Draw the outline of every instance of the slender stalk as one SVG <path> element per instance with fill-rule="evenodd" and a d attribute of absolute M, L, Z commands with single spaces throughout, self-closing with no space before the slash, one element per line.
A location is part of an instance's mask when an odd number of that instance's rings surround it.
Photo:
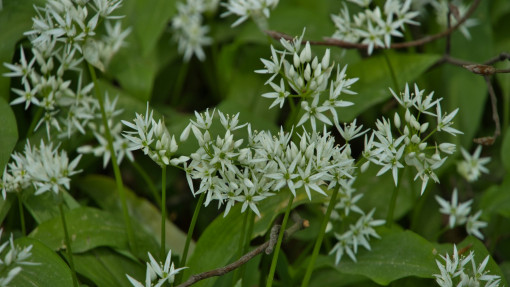
<path fill-rule="evenodd" d="M 402 170 L 399 170 L 398 175 L 398 183 L 393 190 L 391 198 L 386 221 L 386 226 L 390 228 L 393 222 L 394 210 L 395 208 L 399 190 L 401 185 L 402 177 Z"/>
<path fill-rule="evenodd" d="M 148 174 L 146 173 L 144 169 L 140 167 L 141 166 L 135 162 L 137 161 L 131 161 L 131 163 L 143 179 L 147 185 L 147 186 L 151 191 L 155 200 L 156 200 L 157 205 L 161 210 L 161 198 L 158 193 L 158 191 L 154 185 Z"/>
<path fill-rule="evenodd" d="M 33 118 L 31 122 L 27 133 L 26 138 L 29 138 L 34 132 L 36 126 L 41 117 L 44 110 L 42 107 L 38 107 L 36 113 Z"/>
<path fill-rule="evenodd" d="M 285 231 L 290 212 L 292 208 L 292 204 L 295 197 L 291 194 L 290 193 L 289 200 L 284 216 L 280 230 L 277 243 L 274 251 L 270 269 L 266 285 L 266 287 L 271 287 L 272 285 L 273 279 L 275 272 L 279 254 Z"/>
<path fill-rule="evenodd" d="M 67 253 L 68 253 L 69 263 L 71 270 L 73 282 L 73 287 L 78 287 L 79 285 L 75 269 L 73 257 L 72 253 L 71 242 L 69 238 L 69 235 L 63 209 L 63 199 L 61 199 L 59 204 L 59 208 L 61 217 L 61 219 L 64 231 L 65 241 Z"/>
<path fill-rule="evenodd" d="M 396 92 L 398 93 L 400 85 L 399 85 L 398 81 L 394 68 L 386 51 L 387 50 L 383 50 L 383 54 L 388 68 L 390 71 L 390 73 L 394 87 L 395 91 Z"/>
<path fill-rule="evenodd" d="M 186 263 L 189 248 L 193 233 L 198 217 L 201 208 L 204 200 L 205 198 L 205 192 L 203 192 L 200 196 L 195 208 L 191 223 L 189 228 L 188 231 L 184 248 L 182 255 L 182 258 L 179 265 L 180 267 L 184 267 Z M 175 285 L 179 284 L 181 282 L 183 273 L 182 272 L 176 275 Z"/>
<path fill-rule="evenodd" d="M 241 237 L 239 241 L 238 252 L 238 257 L 242 257 L 244 253 L 243 250 L 244 250 L 245 242 L 245 238 L 247 235 L 247 226 L 248 218 L 250 213 L 249 210 L 245 212 L 243 219 Z M 239 278 L 240 272 L 240 268 L 234 271 L 233 280 L 232 285 L 235 285 Z"/>
<path fill-rule="evenodd" d="M 113 142 L 104 106 L 104 101 L 103 96 L 100 92 L 98 85 L 96 74 L 93 66 L 89 62 L 88 64 L 90 74 L 94 84 L 95 93 L 99 103 L 102 119 L 105 130 L 105 136 L 108 142 L 108 148 L 110 152 L 112 165 L 116 182 L 117 189 L 121 203 L 124 220 L 127 233 L 128 237 L 128 241 L 130 248 L 133 253 L 136 253 L 136 247 L 134 238 L 134 234 L 129 215 L 126 198 L 119 166 L 117 162 L 117 157 L 113 146 Z"/>
<path fill-rule="evenodd" d="M 177 79 L 176 79 L 172 98 L 171 99 L 172 106 L 177 106 L 181 97 L 182 88 L 184 84 L 188 70 L 189 66 L 189 62 L 183 62 L 179 71 Z"/>
<path fill-rule="evenodd" d="M 322 221 L 318 237 L 317 237 L 309 264 L 308 265 L 304 278 L 301 285 L 303 287 L 307 287 L 311 278 L 314 266 L 322 244 L 323 239 L 325 235 L 327 225 L 329 221 L 333 208 L 336 203 L 336 199 L 338 195 L 339 189 L 335 188 L 331 197 L 325 216 Z"/>
<path fill-rule="evenodd" d="M 161 258 L 162 261 L 164 257 L 165 259 L 166 251 L 166 167 L 164 164 L 162 167 L 161 192 L 161 196 L 162 200 L 161 205 Z"/>
<path fill-rule="evenodd" d="M 18 205 L 20 216 L 21 225 L 22 231 L 22 235 L 25 236 L 26 236 L 26 228 L 24 214 L 23 204 L 22 199 L 21 192 L 17 192 L 18 198 Z"/>

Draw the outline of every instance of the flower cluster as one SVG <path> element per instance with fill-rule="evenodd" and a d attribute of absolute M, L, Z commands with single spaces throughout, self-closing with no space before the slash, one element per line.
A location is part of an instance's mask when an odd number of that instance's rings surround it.
<path fill-rule="evenodd" d="M 444 287 L 456 286 L 459 287 L 478 286 L 482 286 L 482 282 L 485 282 L 485 287 L 498 287 L 501 281 L 500 276 L 494 275 L 490 275 L 489 271 L 484 271 L 491 256 L 487 256 L 482 263 L 476 266 L 474 251 L 470 251 L 469 256 L 460 255 L 455 244 L 452 256 L 448 254 L 440 256 L 444 262 L 436 260 L 437 265 L 440 271 L 440 274 L 433 274 L 439 286 Z M 471 270 L 469 271 L 465 266 L 471 261 Z"/>
<path fill-rule="evenodd" d="M 269 108 L 279 105 L 281 109 L 285 101 L 289 100 L 294 105 L 294 98 L 299 98 L 301 108 L 304 112 L 297 125 L 297 127 L 309 121 L 314 132 L 316 128 L 316 119 L 327 125 L 338 124 L 337 108 L 349 106 L 353 103 L 341 99 L 341 94 L 356 94 L 350 90 L 352 84 L 356 82 L 359 78 L 347 78 L 345 65 L 341 70 L 339 64 L 336 68 L 336 73 L 333 72 L 335 64 L 330 62 L 330 49 L 327 50 L 321 60 L 316 56 L 312 58 L 311 48 L 308 41 L 302 48 L 303 31 L 301 36 L 291 41 L 282 38 L 280 41 L 285 50 L 280 51 L 271 46 L 271 60 L 261 59 L 265 68 L 254 72 L 272 75 L 266 83 L 270 85 L 275 91 L 261 95 L 266 98 L 275 99 Z M 279 74 L 281 77 L 279 85 L 272 82 Z M 287 54 L 292 58 L 292 63 L 286 59 Z M 328 115 L 332 116 L 333 122 L 329 119 Z"/>
<path fill-rule="evenodd" d="M 346 4 L 338 15 L 331 15 L 332 19 L 337 29 L 332 37 L 343 41 L 355 43 L 361 42 L 368 45 L 368 54 L 371 55 L 375 47 L 381 47 L 389 48 L 390 46 L 392 37 L 403 37 L 402 31 L 405 29 L 406 24 L 418 25 L 419 23 L 413 20 L 419 13 L 410 9 L 411 0 L 386 0 L 382 10 L 378 5 L 373 9 L 368 8 L 372 4 L 372 0 L 348 0 L 365 9 L 352 17 Z"/>
<path fill-rule="evenodd" d="M 461 150 L 464 160 L 457 163 L 457 170 L 464 178 L 470 182 L 476 181 L 480 177 L 481 173 L 488 173 L 489 171 L 484 165 L 490 162 L 490 157 L 480 158 L 480 155 L 482 147 L 478 146 L 473 155 L 470 155 L 465 149 L 461 148 Z"/>
<path fill-rule="evenodd" d="M 449 155 L 455 153 L 455 144 L 445 142 L 439 144 L 435 142 L 433 146 L 429 146 L 428 140 L 435 132 L 443 132 L 454 135 L 462 133 L 453 127 L 453 119 L 458 112 L 458 108 L 448 114 L 443 114 L 440 103 L 441 99 L 433 100 L 433 91 L 426 96 L 424 90 L 420 90 L 416 84 L 414 88 L 414 92 L 410 91 L 409 87 L 406 83 L 405 91 L 398 95 L 390 89 L 394 97 L 405 110 L 404 122 L 398 114 L 394 113 L 393 125 L 398 131 L 397 136 L 393 136 L 391 120 L 384 118 L 376 122 L 376 128 L 370 137 L 365 136 L 365 149 L 362 155 L 368 160 L 361 168 L 366 169 L 371 162 L 382 167 L 377 176 L 391 170 L 396 185 L 398 185 L 398 170 L 404 167 L 403 161 L 407 166 L 413 166 L 416 170 L 415 181 L 418 177 L 422 180 L 421 195 L 425 190 L 429 179 L 440 182 L 434 171 L 440 167 Z M 437 123 L 435 128 L 430 127 L 429 122 L 422 120 L 426 115 L 436 117 Z"/>
<path fill-rule="evenodd" d="M 356 223 L 349 226 L 349 230 L 341 234 L 335 232 L 334 235 L 338 241 L 328 254 L 335 254 L 335 264 L 338 264 L 345 253 L 355 262 L 357 261 L 356 254 L 360 245 L 369 250 L 371 249 L 369 241 L 371 237 L 380 238 L 380 237 L 373 228 L 384 224 L 386 220 L 373 220 L 373 214 L 375 209 L 371 210 L 368 214 L 364 214 L 359 208 L 353 208 L 353 210 L 361 214 L 360 218 L 358 219 Z M 339 206 L 335 206 L 337 209 Z"/>
<path fill-rule="evenodd" d="M 172 251 L 170 250 L 166 258 L 164 265 L 156 261 L 149 252 L 148 255 L 151 263 L 147 262 L 145 286 L 141 283 L 130 276 L 126 274 L 127 278 L 134 287 L 158 287 L 163 286 L 167 283 L 170 284 L 174 283 L 175 275 L 187 267 L 184 267 L 175 269 L 174 264 L 171 260 L 171 255 Z M 153 283 L 156 279 L 158 282 Z"/>
<path fill-rule="evenodd" d="M 46 144 L 41 140 L 39 147 L 35 146 L 32 147 L 28 141 L 23 154 L 16 152 L 11 155 L 13 161 L 9 163 L 4 171 L 1 184 L 2 191 L 2 195 L 5 199 L 7 192 L 19 192 L 33 184 L 36 196 L 50 190 L 57 194 L 63 188 L 69 191 L 70 185 L 70 177 L 80 172 L 76 168 L 81 157 L 81 155 L 70 162 L 66 152 L 62 150 L 59 153 L 58 146 L 54 148 L 52 143 Z"/>
<path fill-rule="evenodd" d="M 122 113 L 122 110 L 116 109 L 116 105 L 118 98 L 117 96 L 112 102 L 106 93 L 105 98 L 104 106 L 107 122 L 112 139 L 113 148 L 117 159 L 117 164 L 121 163 L 125 156 L 131 161 L 135 160 L 129 147 L 129 140 L 122 135 L 122 123 L 115 118 Z M 85 145 L 78 148 L 77 152 L 84 154 L 92 154 L 97 157 L 103 157 L 103 167 L 105 168 L 109 162 L 111 157 L 111 154 L 105 134 L 105 128 L 102 122 L 102 116 L 100 112 L 93 115 L 94 121 L 90 121 L 87 126 L 93 133 L 99 145 L 95 146 L 89 145 Z M 99 110 L 99 102 L 95 101 L 96 106 L 95 111 Z"/>
<path fill-rule="evenodd" d="M 228 3 L 221 3 L 228 11 L 224 12 L 221 16 L 226 17 L 230 15 L 235 15 L 239 17 L 232 25 L 232 27 L 237 26 L 251 17 L 258 24 L 262 23 L 261 19 L 266 19 L 270 17 L 270 9 L 274 9 L 278 4 L 279 0 L 228 0 Z M 264 28 L 264 24 L 260 27 Z"/>
<path fill-rule="evenodd" d="M 10 239 L 1 245 L 0 246 L 0 254 L 4 254 L 3 258 L 0 258 L 0 271 L 3 275 L 7 271 L 6 277 L 0 277 L 0 286 L 8 286 L 9 282 L 17 275 L 22 271 L 22 267 L 14 265 L 35 265 L 38 263 L 31 262 L 28 260 L 31 254 L 32 245 L 26 247 L 22 249 L 14 245 L 13 237 L 11 233 Z M 0 229 L 0 238 L 1 236 L 4 229 Z"/>
<path fill-rule="evenodd" d="M 120 23 L 112 14 L 121 4 L 121 0 L 99 0 L 89 1 L 52 0 L 46 2 L 45 7 L 35 6 L 37 16 L 33 18 L 32 30 L 25 32 L 33 46 L 29 54 L 20 47 L 20 61 L 14 64 L 3 63 L 10 71 L 3 76 L 21 78 L 22 89 L 12 88 L 13 93 L 18 96 L 10 104 L 24 104 L 27 110 L 32 104 L 41 107 L 45 111 L 44 115 L 36 125 L 36 130 L 44 122 L 49 139 L 51 127 L 55 129 L 65 136 L 69 137 L 76 131 L 85 133 L 84 127 L 91 119 L 96 105 L 95 100 L 90 94 L 94 84 L 82 85 L 81 65 L 84 58 L 90 63 L 103 70 L 115 52 L 119 49 L 130 30 L 122 30 Z M 101 39 L 96 33 L 99 23 L 104 23 L 106 34 Z M 65 76 L 69 72 L 78 72 L 78 80 L 75 84 Z M 96 13 L 89 13 L 90 9 Z"/>
<path fill-rule="evenodd" d="M 481 209 L 476 213 L 470 216 L 472 200 L 467 201 L 459 204 L 458 200 L 458 196 L 457 189 L 454 189 L 451 200 L 451 202 L 449 202 L 440 197 L 436 195 L 436 199 L 441 207 L 440 211 L 441 213 L 449 216 L 448 224 L 449 228 L 453 228 L 457 226 L 466 224 L 466 232 L 471 235 L 473 235 L 481 239 L 484 238 L 483 234 L 478 230 L 487 226 L 487 222 L 480 221 L 478 220 L 482 213 Z"/>
<path fill-rule="evenodd" d="M 430 2 L 436 13 L 436 20 L 438 24 L 445 28 L 446 28 L 448 24 L 448 20 L 446 16 L 449 14 L 450 7 L 454 7 L 456 8 L 454 12 L 450 18 L 450 26 L 453 26 L 457 24 L 460 18 L 464 17 L 468 9 L 468 7 L 464 4 L 462 0 L 455 0 L 451 1 L 443 0 L 435 0 Z M 479 24 L 478 19 L 468 19 L 459 26 L 459 31 L 463 34 L 466 39 L 470 39 L 471 37 L 468 29 Z"/>
<path fill-rule="evenodd" d="M 187 61 L 194 55 L 201 61 L 205 60 L 205 54 L 203 50 L 203 46 L 211 45 L 212 39 L 206 35 L 209 31 L 209 27 L 203 24 L 204 19 L 202 14 L 206 12 L 212 12 L 216 10 L 218 5 L 219 0 L 212 0 L 208 1 L 200 0 L 186 0 L 185 4 L 181 2 L 177 3 L 178 14 L 172 19 L 172 27 L 174 35 L 174 39 L 178 42 L 178 49 L 180 53 L 184 54 L 184 60 Z"/>
<path fill-rule="evenodd" d="M 225 134 L 214 138 L 211 134 L 210 130 L 215 112 L 207 111 L 201 114 L 196 113 L 196 121 L 192 121 L 184 131 L 181 140 L 185 140 L 192 131 L 200 146 L 198 150 L 191 155 L 191 162 L 184 165 L 190 187 L 193 191 L 192 179 L 200 179 L 200 186 L 196 194 L 207 192 L 206 205 L 213 199 L 218 200 L 219 206 L 226 204 L 225 216 L 236 202 L 243 202 L 242 213 L 248 207 L 259 215 L 256 204 L 263 199 L 284 188 L 288 188 L 295 197 L 298 189 L 302 188 L 310 199 L 312 190 L 323 195 L 327 195 L 320 186 L 325 184 L 328 189 L 345 184 L 354 172 L 353 161 L 350 155 L 350 149 L 343 147 L 335 146 L 334 138 L 327 132 L 321 134 L 316 132 L 310 133 L 304 131 L 300 136 L 300 141 L 296 143 L 291 140 L 292 133 L 287 133 L 282 130 L 276 135 L 272 135 L 269 131 L 251 132 L 251 126 L 239 125 L 238 115 L 231 117 L 218 111 L 221 124 L 225 130 Z M 243 146 L 243 139 L 235 139 L 233 132 L 247 126 L 248 136 L 248 143 Z"/>
<path fill-rule="evenodd" d="M 136 113 L 136 117 L 132 122 L 122 121 L 123 124 L 135 131 L 123 132 L 124 137 L 130 141 L 130 145 L 127 149 L 127 151 L 131 151 L 140 149 L 160 166 L 176 165 L 188 159 L 187 157 L 182 157 L 174 159 L 171 159 L 172 155 L 177 151 L 178 147 L 175 137 L 169 133 L 164 123 L 161 119 L 156 122 L 153 117 L 153 111 L 149 111 L 149 105 L 147 102 L 146 116 Z"/>

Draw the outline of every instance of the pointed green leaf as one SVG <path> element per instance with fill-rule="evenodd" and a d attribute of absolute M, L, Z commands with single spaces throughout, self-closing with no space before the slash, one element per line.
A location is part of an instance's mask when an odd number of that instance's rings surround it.
<path fill-rule="evenodd" d="M 32 245 L 31 254 L 28 261 L 38 263 L 35 265 L 22 265 L 22 270 L 11 282 L 8 286 L 39 287 L 45 287 L 49 286 L 56 287 L 68 287 L 73 285 L 71 275 L 71 271 L 66 263 L 53 251 L 36 239 L 24 237 L 15 240 L 15 245 L 21 248 Z"/>
<path fill-rule="evenodd" d="M 76 270 L 79 274 L 89 279 L 99 287 L 132 286 L 125 275 L 128 274 L 142 283 L 145 278 L 145 265 L 136 262 L 108 248 L 96 248 L 83 253 L 74 255 L 74 259 Z"/>
<path fill-rule="evenodd" d="M 410 276 L 415 276 L 425 278 L 432 278 L 432 274 L 436 272 L 435 253 L 434 245 L 411 231 L 402 231 L 382 229 L 379 233 L 382 239 L 370 239 L 371 251 L 360 247 L 357 254 L 357 262 L 354 262 L 345 255 L 336 267 L 334 263 L 334 256 L 323 256 L 319 258 L 316 267 L 332 266 L 339 272 L 345 274 L 362 275 L 367 277 L 381 285 L 386 285 L 398 279 Z"/>

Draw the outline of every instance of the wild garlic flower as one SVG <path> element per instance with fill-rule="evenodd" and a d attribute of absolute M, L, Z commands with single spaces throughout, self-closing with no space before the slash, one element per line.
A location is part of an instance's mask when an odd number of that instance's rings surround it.
<path fill-rule="evenodd" d="M 447 254 L 440 256 L 442 260 L 435 260 L 441 274 L 433 274 L 439 286 L 444 287 L 448 287 L 455 286 L 459 287 L 478 286 L 496 287 L 500 285 L 501 279 L 499 275 L 491 275 L 485 269 L 490 258 L 489 254 L 477 267 L 475 259 L 475 255 L 472 250 L 467 256 L 459 254 L 459 253 L 455 244 L 452 255 Z M 465 266 L 471 262 L 471 268 Z M 482 285 L 484 281 L 486 283 Z"/>
<path fill-rule="evenodd" d="M 136 117 L 131 123 L 122 119 L 122 123 L 135 131 L 124 131 L 123 136 L 130 142 L 130 146 L 126 150 L 131 151 L 140 149 L 160 166 L 176 165 L 187 159 L 186 157 L 182 158 L 172 159 L 172 157 L 178 149 L 178 146 L 174 136 L 170 134 L 164 123 L 161 119 L 156 122 L 153 117 L 153 110 L 149 111 L 149 103 L 147 103 L 146 115 L 143 115 L 136 113 Z"/>
<path fill-rule="evenodd" d="M 270 10 L 275 9 L 278 4 L 279 0 L 228 0 L 228 3 L 220 3 L 228 10 L 222 14 L 221 13 L 221 17 L 226 17 L 230 15 L 235 15 L 239 17 L 231 26 L 234 27 L 239 25 L 246 20 L 251 17 L 262 29 L 265 26 L 261 20 L 264 19 L 268 19 L 270 16 Z"/>
<path fill-rule="evenodd" d="M 261 59 L 265 67 L 254 72 L 272 75 L 266 83 L 272 87 L 274 92 L 265 93 L 261 96 L 274 100 L 270 107 L 278 106 L 282 108 L 286 100 L 292 101 L 297 97 L 304 112 L 298 122 L 297 127 L 310 121 L 313 131 L 317 130 L 317 120 L 327 125 L 338 124 L 337 108 L 350 106 L 354 103 L 341 99 L 344 94 L 350 95 L 357 94 L 350 88 L 359 78 L 347 78 L 346 72 L 347 66 L 341 67 L 330 62 L 330 52 L 328 48 L 320 61 L 317 56 L 312 57 L 311 45 L 307 42 L 302 48 L 303 31 L 301 36 L 291 41 L 282 38 L 280 41 L 285 50 L 277 50 L 271 45 L 271 60 Z M 279 85 L 273 83 L 277 76 L 281 77 Z M 291 63 L 286 57 L 292 58 Z"/>
<path fill-rule="evenodd" d="M 451 24 L 449 25 L 453 26 L 457 24 L 459 19 L 463 17 L 466 13 L 469 7 L 465 5 L 462 0 L 455 0 L 451 1 L 443 0 L 435 0 L 430 2 L 435 11 L 436 15 L 436 22 L 444 28 L 447 28 L 448 20 L 447 22 L 447 17 L 449 10 L 449 5 L 452 5 L 457 8 L 457 13 L 454 12 L 450 17 Z M 471 28 L 479 24 L 479 21 L 476 19 L 467 19 L 463 24 L 459 26 L 459 29 L 466 39 L 471 39 L 471 36 L 469 32 L 469 28 Z"/>
<path fill-rule="evenodd" d="M 384 48 L 389 48 L 391 44 L 391 37 L 403 37 L 403 32 L 406 24 L 415 25 L 420 25 L 414 19 L 420 13 L 411 10 L 410 6 L 412 1 L 408 0 L 403 1 L 399 0 L 386 0 L 383 8 L 376 6 L 372 9 L 368 6 L 373 2 L 370 0 L 357 1 L 351 0 L 350 2 L 354 3 L 361 7 L 362 11 L 355 15 L 351 15 L 347 6 L 344 4 L 343 8 L 338 15 L 330 15 L 337 29 L 332 37 L 343 41 L 355 43 L 361 42 L 368 45 L 368 54 L 371 55 L 375 47 Z"/>
<path fill-rule="evenodd" d="M 148 254 L 150 262 L 151 263 L 147 262 L 146 276 L 145 281 L 145 286 L 141 283 L 127 274 L 126 275 L 131 284 L 135 287 L 160 287 L 165 285 L 165 283 L 169 284 L 173 283 L 175 279 L 175 275 L 187 267 L 183 267 L 175 269 L 174 264 L 171 260 L 171 255 L 172 251 L 170 250 L 163 265 L 160 261 L 159 264 L 149 252 Z"/>
<path fill-rule="evenodd" d="M 211 12 L 216 10 L 218 1 L 211 1 L 207 2 L 202 0 L 186 0 L 185 3 L 181 2 L 177 3 L 178 14 L 172 19 L 172 30 L 174 34 L 173 38 L 178 42 L 178 50 L 183 56 L 185 61 L 189 61 L 194 54 L 200 61 L 205 61 L 205 55 L 203 47 L 212 44 L 212 39 L 207 35 L 209 32 L 209 27 L 203 24 L 204 19 L 202 14 L 205 12 Z"/>
<path fill-rule="evenodd" d="M 0 286 L 8 286 L 9 282 L 17 275 L 23 270 L 21 266 L 25 265 L 36 265 L 39 263 L 30 262 L 29 260 L 31 253 L 32 245 L 22 248 L 20 248 L 14 244 L 13 236 L 11 233 L 9 240 L 0 245 L 0 272 L 6 277 L 0 277 Z M 4 229 L 0 229 L 0 238 L 2 235 Z"/>
<path fill-rule="evenodd" d="M 108 94 L 106 92 L 104 99 L 105 99 L 104 106 L 108 125 L 111 136 L 112 136 L 113 145 L 118 165 L 123 161 L 124 157 L 126 157 L 131 161 L 135 161 L 131 150 L 129 149 L 130 145 L 130 141 L 122 135 L 122 124 L 115 118 L 122 113 L 122 110 L 116 108 L 118 97 L 111 101 Z M 105 168 L 110 161 L 111 156 L 111 152 L 109 148 L 105 133 L 105 128 L 102 122 L 102 117 L 101 113 L 97 112 L 95 114 L 91 115 L 92 119 L 87 125 L 88 129 L 93 132 L 95 138 L 99 145 L 95 146 L 89 145 L 80 146 L 77 151 L 82 154 L 92 154 L 97 157 L 103 157 L 103 168 Z M 99 103 L 94 100 L 94 111 L 99 111 Z"/>
<path fill-rule="evenodd" d="M 23 154 L 16 152 L 11 156 L 14 161 L 10 163 L 4 172 L 2 184 L 2 195 L 5 199 L 6 192 L 18 192 L 32 184 L 35 189 L 35 195 L 41 194 L 50 190 L 57 194 L 63 189 L 70 190 L 70 177 L 82 171 L 76 169 L 81 157 L 81 154 L 70 162 L 66 152 L 63 150 L 59 152 L 58 146 L 54 148 L 52 143 L 46 144 L 41 140 L 40 145 L 32 147 L 27 141 Z"/>
<path fill-rule="evenodd" d="M 448 224 L 449 228 L 466 224 L 466 230 L 468 234 L 473 235 L 481 239 L 484 238 L 483 234 L 478 230 L 487 226 L 487 222 L 480 221 L 477 219 L 481 216 L 482 210 L 478 211 L 474 216 L 470 216 L 472 200 L 469 200 L 463 203 L 458 203 L 458 193 L 456 187 L 452 194 L 451 203 L 438 196 L 435 196 L 436 200 L 441 206 L 440 211 L 443 214 L 449 216 Z"/>
<path fill-rule="evenodd" d="M 25 32 L 32 44 L 31 53 L 32 57 L 27 59 L 25 50 L 20 47 L 20 59 L 18 63 L 3 63 L 10 70 L 3 76 L 10 77 L 20 77 L 22 88 L 12 88 L 13 93 L 17 96 L 10 104 L 24 104 L 26 110 L 32 105 L 44 108 L 44 115 L 36 125 L 36 129 L 44 124 L 49 139 L 53 130 L 70 138 L 76 131 L 85 134 L 84 128 L 91 119 L 94 112 L 95 100 L 91 95 L 93 84 L 82 84 L 81 65 L 84 58 L 99 69 L 104 70 L 112 56 L 119 50 L 130 30 L 122 30 L 119 20 L 111 14 L 121 5 L 121 1 L 115 0 L 75 1 L 65 0 L 50 0 L 43 6 L 34 6 L 37 14 L 33 19 L 32 30 Z M 105 36 L 95 32 L 99 24 L 104 24 Z M 72 73 L 79 73 L 77 82 L 72 82 Z"/>
<path fill-rule="evenodd" d="M 114 16 L 113 14 L 122 4 L 122 0 L 97 0 L 86 2 L 80 2 L 68 0 L 51 0 L 46 3 L 44 7 L 38 6 L 34 6 L 38 15 L 33 18 L 33 23 L 32 30 L 25 32 L 35 49 L 42 53 L 45 58 L 51 58 L 57 53 L 60 46 L 63 45 L 63 51 L 67 54 L 75 53 L 77 51 L 84 56 L 87 61 L 102 70 L 107 66 L 110 59 L 120 48 L 124 40 L 129 33 L 129 29 L 122 31 L 119 20 L 123 16 Z M 106 35 L 99 39 L 95 32 L 99 24 L 105 24 Z M 93 10 L 96 13 L 88 13 Z"/>
<path fill-rule="evenodd" d="M 212 135 L 210 130 L 216 110 L 196 114 L 196 121 L 192 121 L 184 131 L 180 140 L 185 140 L 192 131 L 200 146 L 198 150 L 191 155 L 191 162 L 184 164 L 189 185 L 194 194 L 207 193 L 205 204 L 209 204 L 213 200 L 218 200 L 218 206 L 226 204 L 225 217 L 233 205 L 237 203 L 243 203 L 242 212 L 249 207 L 255 214 L 260 215 L 257 206 L 258 202 L 286 187 L 296 197 L 297 192 L 304 191 L 310 199 L 313 191 L 325 195 L 324 187 L 333 188 L 347 179 L 351 178 L 355 170 L 349 148 L 335 146 L 334 138 L 327 132 L 321 133 L 303 131 L 298 142 L 291 141 L 292 132 L 288 133 L 281 130 L 276 136 L 267 131 L 252 132 L 251 127 L 245 124 L 239 125 L 238 118 L 239 114 L 232 116 L 226 115 L 218 111 L 220 122 L 226 132 L 216 135 Z M 246 128 L 248 135 L 248 142 L 235 138 L 235 132 L 242 128 Z M 200 179 L 199 189 L 195 192 L 192 179 Z"/>
<path fill-rule="evenodd" d="M 390 89 L 393 96 L 405 110 L 403 121 L 399 114 L 395 113 L 393 119 L 393 125 L 390 119 L 385 118 L 376 121 L 376 128 L 370 137 L 366 136 L 365 141 L 365 150 L 362 154 L 367 161 L 362 167 L 362 171 L 366 169 L 371 162 L 382 167 L 377 175 L 381 175 L 386 172 L 391 170 L 395 185 L 398 185 L 398 170 L 404 168 L 404 164 L 416 168 L 415 181 L 418 177 L 422 180 L 421 195 L 424 192 L 430 178 L 435 182 L 440 182 L 434 171 L 441 166 L 449 155 L 455 152 L 455 145 L 448 143 L 435 143 L 430 147 L 428 141 L 434 133 L 443 132 L 453 135 L 463 133 L 452 127 L 453 119 L 458 112 L 458 108 L 448 114 L 443 114 L 441 110 L 440 99 L 433 99 L 433 91 L 426 96 L 424 90 L 420 90 L 415 83 L 414 92 L 410 91 L 409 87 L 406 83 L 405 91 L 398 95 Z M 437 122 L 436 128 L 431 127 L 429 122 L 422 119 L 424 115 L 436 116 Z M 394 127 L 398 131 L 394 137 L 393 131 Z"/>
<path fill-rule="evenodd" d="M 370 251 L 371 247 L 369 242 L 371 237 L 380 238 L 374 228 L 384 224 L 386 220 L 373 220 L 373 214 L 376 210 L 374 209 L 367 214 L 362 213 L 362 214 L 355 224 L 351 224 L 348 230 L 341 234 L 335 232 L 334 235 L 338 242 L 334 245 L 329 254 L 335 254 L 335 264 L 339 263 L 345 253 L 355 262 L 357 261 L 356 256 L 359 245 Z"/>
<path fill-rule="evenodd" d="M 490 157 L 486 157 L 480 158 L 482 146 L 478 146 L 475 151 L 473 155 L 469 154 L 463 147 L 461 150 L 464 160 L 457 163 L 457 170 L 464 178 L 470 182 L 476 181 L 482 173 L 487 173 L 490 171 L 484 166 L 491 161 Z"/>

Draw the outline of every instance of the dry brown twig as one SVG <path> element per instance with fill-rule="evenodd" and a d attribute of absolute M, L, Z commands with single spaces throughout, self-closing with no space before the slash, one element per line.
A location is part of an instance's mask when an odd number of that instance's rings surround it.
<path fill-rule="evenodd" d="M 270 235 L 270 239 L 253 250 L 244 255 L 236 261 L 228 265 L 216 269 L 193 275 L 185 282 L 176 287 L 185 287 L 190 286 L 202 280 L 212 277 L 217 276 L 221 276 L 236 269 L 240 267 L 259 254 L 263 252 L 267 254 L 271 254 L 276 243 L 280 230 L 280 225 L 274 225 L 271 230 Z M 287 238 L 296 232 L 309 226 L 308 220 L 304 220 L 295 212 L 292 217 L 295 223 L 289 228 L 285 232 L 285 238 Z"/>
<path fill-rule="evenodd" d="M 427 36 L 417 40 L 399 43 L 394 43 L 390 45 L 389 49 L 397 49 L 414 47 L 421 46 L 425 44 L 446 36 L 452 33 L 460 27 L 474 12 L 482 0 L 475 0 L 472 4 L 468 11 L 458 21 L 455 25 L 446 29 L 446 30 L 436 34 Z M 348 42 L 336 39 L 330 38 L 326 38 L 322 41 L 318 41 L 302 40 L 303 44 L 307 42 L 311 45 L 333 46 L 340 47 L 347 49 L 367 49 L 369 45 L 365 44 Z M 291 40 L 295 37 L 276 31 L 268 30 L 264 32 L 276 40 L 282 39 Z M 386 47 L 375 46 L 374 49 L 382 49 Z"/>

